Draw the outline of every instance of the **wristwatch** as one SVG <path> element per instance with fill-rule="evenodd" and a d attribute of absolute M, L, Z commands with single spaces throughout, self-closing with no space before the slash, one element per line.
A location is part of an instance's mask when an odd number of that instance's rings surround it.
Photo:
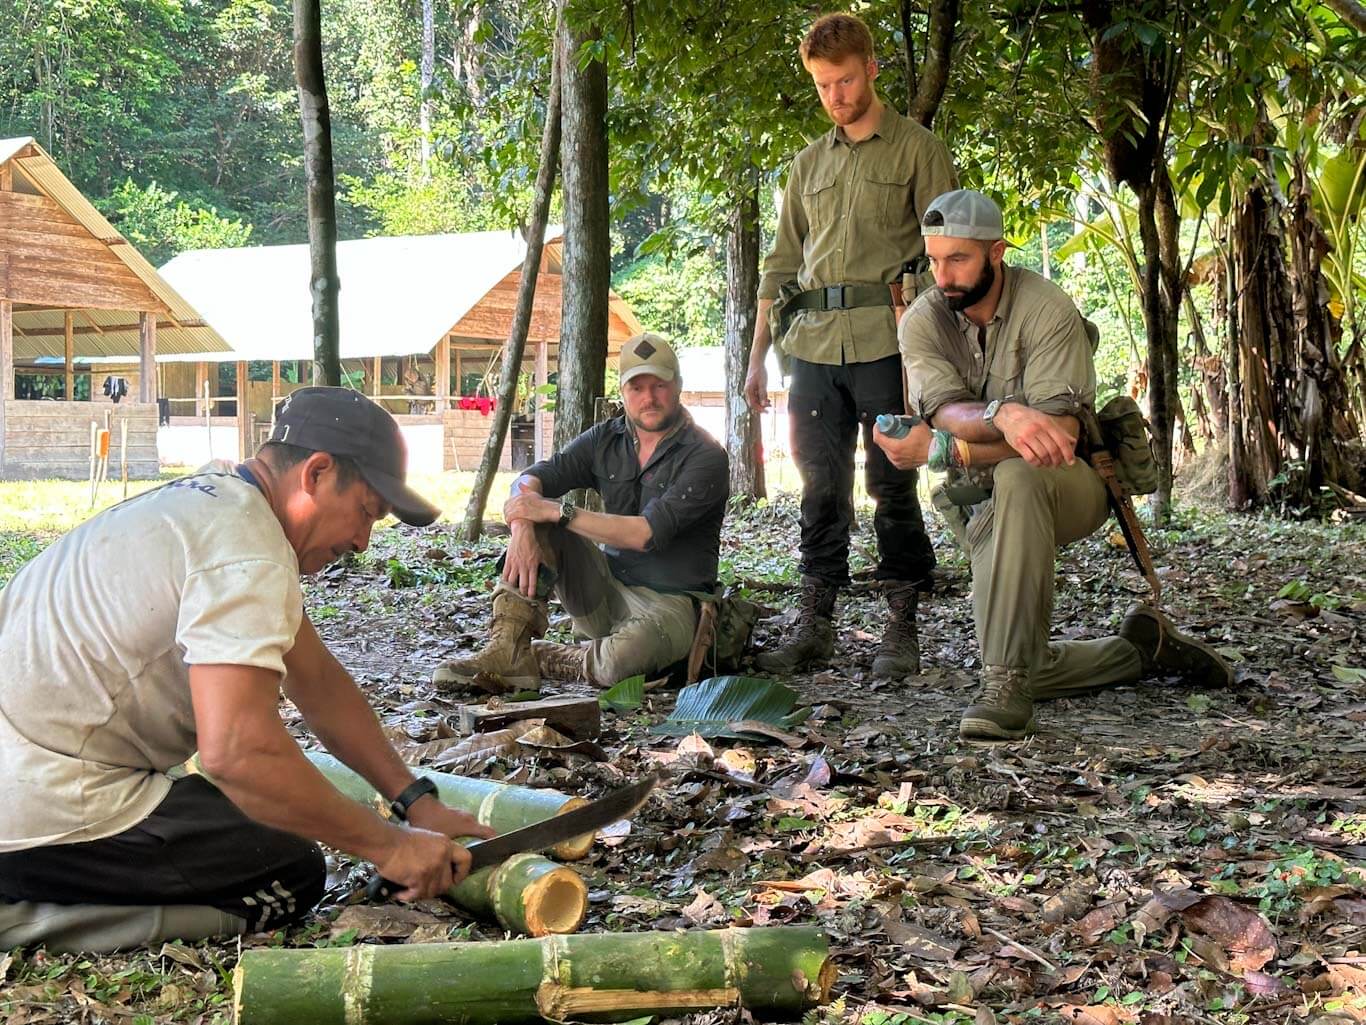
<path fill-rule="evenodd" d="M 990 401 L 986 406 L 982 418 L 985 423 L 994 427 L 994 419 L 1003 404 L 1015 401 L 1013 396 L 1008 396 Z"/>
<path fill-rule="evenodd" d="M 409 808 L 420 798 L 428 794 L 437 795 L 437 785 L 428 777 L 420 777 L 403 789 L 389 804 L 389 809 L 393 817 L 401 821 L 406 821 Z"/>
<path fill-rule="evenodd" d="M 568 499 L 561 501 L 560 510 L 560 516 L 558 522 L 558 526 L 562 528 L 567 528 L 578 513 L 578 508 L 570 503 Z"/>

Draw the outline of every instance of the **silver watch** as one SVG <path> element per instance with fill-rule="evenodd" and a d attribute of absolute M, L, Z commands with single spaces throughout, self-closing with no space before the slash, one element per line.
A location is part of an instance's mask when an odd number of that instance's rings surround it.
<path fill-rule="evenodd" d="M 1003 404 L 1014 401 L 1013 396 L 1008 396 L 990 401 L 985 407 L 982 419 L 986 423 L 994 427 L 994 419 Z"/>

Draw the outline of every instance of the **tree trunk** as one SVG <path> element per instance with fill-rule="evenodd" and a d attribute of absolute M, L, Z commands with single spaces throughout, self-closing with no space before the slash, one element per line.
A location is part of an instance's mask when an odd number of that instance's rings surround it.
<path fill-rule="evenodd" d="M 482 532 L 483 517 L 494 478 L 497 472 L 510 421 L 531 320 L 559 154 L 561 129 L 561 52 L 557 32 L 552 54 L 549 90 L 533 201 L 527 233 L 527 245 L 513 320 L 505 347 L 498 399 L 462 527 L 462 534 L 470 541 L 477 540 Z"/>
<path fill-rule="evenodd" d="M 339 286 L 336 263 L 337 234 L 331 132 L 322 53 L 320 0 L 294 0 L 294 60 L 304 144 L 313 328 L 314 382 L 334 386 L 340 385 L 338 300 Z"/>
<path fill-rule="evenodd" d="M 947 86 L 951 62 L 953 45 L 959 13 L 959 0 L 930 0 L 928 15 L 929 20 L 925 58 L 908 109 L 908 116 L 927 128 L 931 127 Z M 906 33 L 905 45 L 908 49 L 913 46 L 911 35 Z M 913 58 L 908 58 L 908 70 L 914 67 Z M 907 20 L 903 1 L 903 24 Z"/>
<path fill-rule="evenodd" d="M 581 48 L 599 37 L 598 29 L 579 30 L 565 18 L 560 23 L 562 94 L 562 133 L 561 162 L 564 206 L 563 289 L 554 443 L 557 451 L 594 423 L 594 401 L 603 392 L 608 339 L 608 298 L 610 286 L 610 230 L 608 189 L 607 100 L 607 75 L 605 63 L 594 59 L 581 67 Z"/>
<path fill-rule="evenodd" d="M 432 150 L 431 141 L 431 106 L 430 93 L 434 78 L 435 49 L 434 0 L 422 0 L 422 31 L 420 65 L 419 125 L 420 129 L 420 165 L 424 178 L 428 173 Z"/>
<path fill-rule="evenodd" d="M 730 455 L 730 492 L 732 497 L 744 496 L 752 500 L 765 497 L 761 414 L 750 409 L 744 398 L 744 384 L 756 321 L 760 238 L 758 185 L 757 175 L 753 175 L 744 196 L 740 198 L 730 216 L 726 237 L 726 280 L 724 358 L 726 385 L 726 447 Z"/>
<path fill-rule="evenodd" d="M 451 807 L 475 816 L 479 822 L 501 833 L 527 826 L 575 809 L 587 803 L 583 798 L 569 796 L 553 790 L 518 786 L 480 778 L 463 776 L 413 767 L 414 773 L 427 776 L 437 785 L 439 800 Z M 387 813 L 387 803 L 365 779 L 326 752 L 310 751 L 306 756 L 340 792 L 357 801 Z M 567 861 L 581 860 L 590 851 L 595 837 L 591 833 L 585 836 L 567 839 L 550 850 L 557 858 Z"/>
<path fill-rule="evenodd" d="M 550 1021 L 613 1021 L 654 1016 L 677 1018 L 696 1012 L 737 1005 L 759 1017 L 798 1021 L 808 1009 L 826 1004 L 836 974 L 824 935 L 814 928 L 780 927 L 679 932 L 609 933 L 485 943 L 455 943 L 308 949 L 256 948 L 244 952 L 234 973 L 234 1001 L 237 1025 L 282 1025 L 305 1021 L 318 1025 L 403 1025 L 518 1025 Z"/>

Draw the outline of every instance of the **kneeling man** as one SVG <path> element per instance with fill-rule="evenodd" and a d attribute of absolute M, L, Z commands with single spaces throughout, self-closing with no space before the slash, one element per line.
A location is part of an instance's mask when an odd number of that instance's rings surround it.
<path fill-rule="evenodd" d="M 540 678 L 589 682 L 603 688 L 637 674 L 657 674 L 687 656 L 697 623 L 696 600 L 715 596 L 720 532 L 728 496 L 728 460 L 725 450 L 693 421 L 680 402 L 681 382 L 676 354 L 662 337 L 646 332 L 624 343 L 618 367 L 625 414 L 590 428 L 550 459 L 534 464 L 515 480 L 503 512 L 512 532 L 493 599 L 489 641 L 479 653 L 442 664 L 433 675 L 438 686 L 486 676 L 510 690 L 536 686 Z M 540 640 L 547 627 L 546 599 L 553 593 L 571 616 L 576 634 L 590 639 L 587 645 L 560 645 Z M 596 512 L 559 500 L 573 490 L 596 488 L 606 511 Z"/>
<path fill-rule="evenodd" d="M 1208 685 L 1225 685 L 1232 676 L 1213 649 L 1181 634 L 1158 611 L 1141 605 L 1128 612 L 1117 635 L 1097 640 L 1049 642 L 1056 548 L 1094 533 L 1108 517 L 1105 485 L 1078 451 L 1079 417 L 1095 404 L 1095 370 L 1086 323 L 1067 294 L 1040 275 L 1004 264 L 1003 220 L 997 204 L 979 192 L 958 189 L 935 198 L 921 221 L 937 288 L 922 294 L 902 318 L 898 337 L 908 377 L 911 407 L 927 420 L 901 439 L 874 436 L 895 466 L 948 470 L 947 482 L 933 497 L 971 559 L 974 614 L 983 667 L 981 695 L 963 714 L 959 731 L 965 740 L 1016 740 L 1033 728 L 1033 702 L 1134 681 L 1155 672 L 1180 673 Z"/>
<path fill-rule="evenodd" d="M 439 512 L 405 485 L 406 452 L 398 425 L 380 406 L 345 388 L 307 387 L 283 402 L 270 439 L 253 458 L 237 466 L 223 461 L 106 510 L 67 534 L 26 565 L 0 594 L 0 949 L 30 943 L 100 952 L 176 937 L 185 939 L 279 928 L 301 920 L 323 896 L 326 870 L 320 842 L 373 862 L 409 898 L 438 895 L 467 872 L 470 855 L 450 837 L 491 835 L 471 817 L 440 804 L 430 781 L 414 779 L 350 675 L 326 649 L 304 611 L 299 580 L 351 551 L 365 551 L 373 524 L 391 511 L 410 525 L 429 524 Z M 402 825 L 391 823 L 338 791 L 305 757 L 278 713 L 282 692 L 321 742 L 388 799 Z M 196 752 L 210 777 L 167 775 Z"/>

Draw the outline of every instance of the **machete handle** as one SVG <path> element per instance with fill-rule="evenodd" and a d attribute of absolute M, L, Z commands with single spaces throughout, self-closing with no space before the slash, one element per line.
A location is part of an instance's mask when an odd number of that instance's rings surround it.
<path fill-rule="evenodd" d="M 404 888 L 401 885 L 385 878 L 376 872 L 368 881 L 365 888 L 367 900 L 373 903 L 387 901 Z"/>

